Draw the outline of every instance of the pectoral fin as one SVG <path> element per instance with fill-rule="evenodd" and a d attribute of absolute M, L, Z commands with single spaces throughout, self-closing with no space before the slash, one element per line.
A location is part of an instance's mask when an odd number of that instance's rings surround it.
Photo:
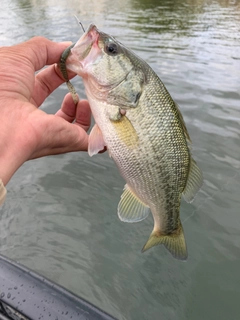
<path fill-rule="evenodd" d="M 144 204 L 131 190 L 128 186 L 129 185 L 125 185 L 124 191 L 121 197 L 121 199 L 118 206 L 118 215 L 121 221 L 132 223 L 134 222 L 138 222 L 144 220 L 148 215 L 150 211 L 149 207 Z"/>
<path fill-rule="evenodd" d="M 117 121 L 111 121 L 113 126 L 114 126 L 116 133 L 120 140 L 129 148 L 133 149 L 137 147 L 139 143 L 139 138 L 137 133 L 130 120 L 124 115 Z"/>
<path fill-rule="evenodd" d="M 183 192 L 183 196 L 186 202 L 192 202 L 196 194 L 199 190 L 201 187 L 203 183 L 203 178 L 201 170 L 199 168 L 194 160 L 195 159 L 190 158 L 190 166 L 189 173 L 187 181 L 185 188 Z"/>
<path fill-rule="evenodd" d="M 172 255 L 175 258 L 181 260 L 186 260 L 188 255 L 187 250 L 185 239 L 182 226 L 180 221 L 179 220 L 179 225 L 177 230 L 170 234 L 163 234 L 162 235 L 160 231 L 153 231 L 144 247 L 143 246 L 142 252 L 143 252 L 149 249 L 154 246 L 161 244 L 163 244 Z"/>
<path fill-rule="evenodd" d="M 89 156 L 92 156 L 96 154 L 104 149 L 106 145 L 103 138 L 102 133 L 97 124 L 95 124 L 90 133 L 89 137 L 89 141 L 88 150 Z"/>

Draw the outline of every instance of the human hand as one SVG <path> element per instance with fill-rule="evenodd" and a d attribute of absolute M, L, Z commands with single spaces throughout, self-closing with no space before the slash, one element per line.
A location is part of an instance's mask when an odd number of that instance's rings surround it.
<path fill-rule="evenodd" d="M 13 46 L 0 48 L 0 124 L 0 177 L 5 185 L 17 169 L 27 160 L 49 155 L 74 151 L 87 150 L 88 144 L 88 136 L 86 132 L 89 128 L 91 115 L 89 105 L 85 99 L 78 102 L 77 106 L 74 105 L 71 95 L 67 94 L 64 99 L 60 110 L 54 115 L 47 114 L 38 108 L 43 102 L 58 86 L 64 82 L 58 69 L 56 64 L 59 60 L 61 54 L 70 43 L 56 43 L 42 37 L 36 37 L 26 42 Z M 35 76 L 35 72 L 43 68 L 46 65 L 50 65 L 41 71 Z"/>

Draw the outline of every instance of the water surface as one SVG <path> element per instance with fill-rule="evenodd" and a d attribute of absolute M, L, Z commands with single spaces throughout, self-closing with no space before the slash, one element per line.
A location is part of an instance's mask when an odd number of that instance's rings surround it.
<path fill-rule="evenodd" d="M 188 262 L 184 263 L 175 260 L 161 245 L 141 255 L 140 250 L 151 232 L 153 223 L 151 217 L 138 224 L 126 224 L 119 221 L 116 211 L 124 183 L 111 159 L 105 154 L 90 158 L 84 153 L 76 153 L 44 158 L 28 162 L 18 171 L 8 185 L 8 198 L 0 213 L 0 252 L 18 261 L 53 280 L 95 304 L 120 319 L 137 320 L 141 319 L 198 320 L 234 320 L 239 318 L 240 274 L 240 76 L 240 1 L 170 0 L 166 1 L 126 0 L 117 2 L 106 0 L 90 1 L 70 0 L 66 1 L 42 0 L 2 0 L 0 16 L 0 45 L 12 45 L 26 40 L 36 35 L 41 35 L 56 41 L 77 40 L 82 33 L 72 14 L 76 14 L 86 28 L 91 21 L 104 31 L 113 35 L 147 61 L 160 77 L 175 100 L 179 104 L 193 142 L 192 152 L 204 175 L 204 185 L 192 204 L 182 202 L 181 213 L 189 254 Z M 67 90 L 64 84 L 41 106 L 47 113 L 56 113 Z M 74 83 L 80 96 L 85 97 L 81 79 L 75 79 Z"/>

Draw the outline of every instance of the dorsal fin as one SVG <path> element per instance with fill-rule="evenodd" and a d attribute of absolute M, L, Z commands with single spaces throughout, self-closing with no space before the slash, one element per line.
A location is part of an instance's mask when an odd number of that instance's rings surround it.
<path fill-rule="evenodd" d="M 201 170 L 200 170 L 195 161 L 191 156 L 190 158 L 190 164 L 188 177 L 187 182 L 185 188 L 183 192 L 183 196 L 186 202 L 192 202 L 196 194 L 199 190 L 201 187 L 203 183 L 203 178 Z"/>
<path fill-rule="evenodd" d="M 182 115 L 180 111 L 180 109 L 177 103 L 174 101 L 177 112 L 178 117 L 181 123 L 183 128 L 184 134 L 189 144 L 191 144 L 191 140 L 189 134 L 184 120 Z"/>

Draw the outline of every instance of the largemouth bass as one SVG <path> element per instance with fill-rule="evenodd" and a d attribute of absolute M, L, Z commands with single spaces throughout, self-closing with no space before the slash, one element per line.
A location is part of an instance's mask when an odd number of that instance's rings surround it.
<path fill-rule="evenodd" d="M 98 30 L 95 25 L 91 25 L 71 50 L 70 54 L 66 61 L 66 68 L 76 73 L 83 78 L 86 92 L 96 124 L 89 135 L 89 156 L 96 154 L 106 146 L 109 154 L 113 159 L 126 182 L 118 207 L 118 215 L 121 220 L 127 222 L 135 222 L 144 220 L 151 211 L 154 221 L 154 228 L 142 251 L 146 250 L 158 244 L 163 244 L 176 259 L 187 260 L 187 249 L 179 214 L 182 194 L 186 202 L 191 202 L 202 184 L 202 174 L 192 156 L 189 148 L 190 138 L 182 116 L 178 107 L 157 75 L 147 63 L 111 36 Z M 67 82 L 66 71 L 62 65 L 62 71 Z"/>

